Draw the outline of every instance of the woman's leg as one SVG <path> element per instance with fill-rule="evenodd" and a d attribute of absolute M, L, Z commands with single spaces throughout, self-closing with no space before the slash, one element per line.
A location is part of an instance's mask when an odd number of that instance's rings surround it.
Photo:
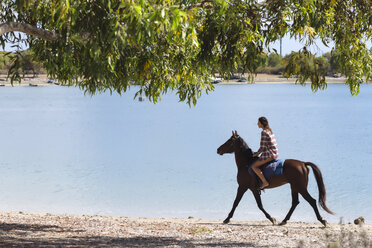
<path fill-rule="evenodd" d="M 259 188 L 263 189 L 268 186 L 269 186 L 269 184 L 265 178 L 262 172 L 259 168 L 259 167 L 272 160 L 274 159 L 270 158 L 269 159 L 263 160 L 262 161 L 258 160 L 252 165 L 252 169 L 255 173 L 260 179 L 262 183 L 261 187 Z"/>

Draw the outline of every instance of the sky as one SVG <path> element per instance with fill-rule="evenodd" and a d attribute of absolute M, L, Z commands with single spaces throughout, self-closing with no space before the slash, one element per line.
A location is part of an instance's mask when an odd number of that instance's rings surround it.
<path fill-rule="evenodd" d="M 282 56 L 285 56 L 286 54 L 290 54 L 293 51 L 297 52 L 304 47 L 305 44 L 299 41 L 292 38 L 292 40 L 288 35 L 282 38 Z M 317 40 L 314 45 L 311 45 L 308 49 L 313 53 L 318 55 L 316 56 L 320 56 L 324 54 L 331 51 L 333 46 L 334 46 L 334 43 L 331 43 L 328 47 L 324 45 L 321 41 L 322 40 Z M 274 43 L 268 48 L 272 49 L 276 49 L 279 54 L 280 52 L 280 41 L 278 41 Z"/>

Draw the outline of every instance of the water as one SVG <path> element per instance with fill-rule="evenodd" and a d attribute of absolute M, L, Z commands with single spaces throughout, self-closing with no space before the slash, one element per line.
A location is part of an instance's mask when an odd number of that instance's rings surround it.
<path fill-rule="evenodd" d="M 162 101 L 155 105 L 148 102 L 133 101 L 134 89 L 122 96 L 103 94 L 92 97 L 86 96 L 77 88 L 57 87 L 4 87 L 0 89 L 0 189 L 0 211 L 21 211 L 153 217 L 189 217 L 212 219 L 224 219 L 230 210 L 236 193 L 236 168 L 233 155 L 217 156 L 216 149 L 230 137 L 232 130 L 237 130 L 253 150 L 258 150 L 260 131 L 256 125 L 258 116 L 267 116 L 277 138 L 281 158 L 292 158 L 313 162 L 319 166 L 323 174 L 327 191 L 327 206 L 337 214 L 332 216 L 321 210 L 322 216 L 330 222 L 338 223 L 340 217 L 349 222 L 360 216 L 364 216 L 367 223 L 372 223 L 371 165 L 372 157 L 372 85 L 363 85 L 359 97 L 352 97 L 344 85 L 329 84 L 328 89 L 314 94 L 309 88 L 287 84 L 267 84 L 263 85 L 217 85 L 215 91 L 201 98 L 195 108 L 189 108 L 185 103 L 178 103 L 177 96 L 170 94 L 162 97 Z M 290 208 L 291 200 L 289 185 L 285 185 L 279 188 L 268 190 L 262 195 L 264 207 L 274 218 L 283 219 Z M 247 192 L 236 211 L 234 220 L 265 220 L 264 216 L 257 207 L 252 194 Z M 290 220 L 316 221 L 312 208 L 300 197 L 300 203 Z M 318 191 L 312 172 L 310 173 L 309 192 L 317 199 Z"/>

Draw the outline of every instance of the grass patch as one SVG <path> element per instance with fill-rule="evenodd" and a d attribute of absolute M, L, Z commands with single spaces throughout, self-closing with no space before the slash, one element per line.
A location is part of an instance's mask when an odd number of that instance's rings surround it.
<path fill-rule="evenodd" d="M 205 227 L 201 227 L 201 228 L 194 229 L 193 228 L 192 233 L 196 234 L 209 233 L 213 233 L 213 231 L 208 228 Z"/>

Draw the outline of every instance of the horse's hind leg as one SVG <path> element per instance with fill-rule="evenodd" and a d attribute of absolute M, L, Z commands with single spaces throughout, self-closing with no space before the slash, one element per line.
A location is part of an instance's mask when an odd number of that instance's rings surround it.
<path fill-rule="evenodd" d="M 308 193 L 307 189 L 304 190 L 300 192 L 300 193 L 306 201 L 310 202 L 309 203 L 313 208 L 318 220 L 325 226 L 327 225 L 327 222 L 324 220 L 322 218 L 319 212 L 316 204 L 316 200 Z"/>
<path fill-rule="evenodd" d="M 252 190 L 252 194 L 253 193 L 256 200 L 256 202 L 258 206 L 259 209 L 265 214 L 266 218 L 270 220 L 273 224 L 274 226 L 277 222 L 276 219 L 271 217 L 265 210 L 263 207 L 260 194 L 258 190 L 254 189 L 256 190 Z"/>
<path fill-rule="evenodd" d="M 238 189 L 236 197 L 233 204 L 233 207 L 228 216 L 223 222 L 225 224 L 229 223 L 230 219 L 232 218 L 236 208 L 238 205 L 244 194 L 247 190 L 248 189 L 247 187 L 243 187 L 239 186 Z"/>
<path fill-rule="evenodd" d="M 292 205 L 288 213 L 285 218 L 280 224 L 281 225 L 285 225 L 290 218 L 293 212 L 299 203 L 298 194 L 298 192 L 295 192 L 292 188 Z"/>

